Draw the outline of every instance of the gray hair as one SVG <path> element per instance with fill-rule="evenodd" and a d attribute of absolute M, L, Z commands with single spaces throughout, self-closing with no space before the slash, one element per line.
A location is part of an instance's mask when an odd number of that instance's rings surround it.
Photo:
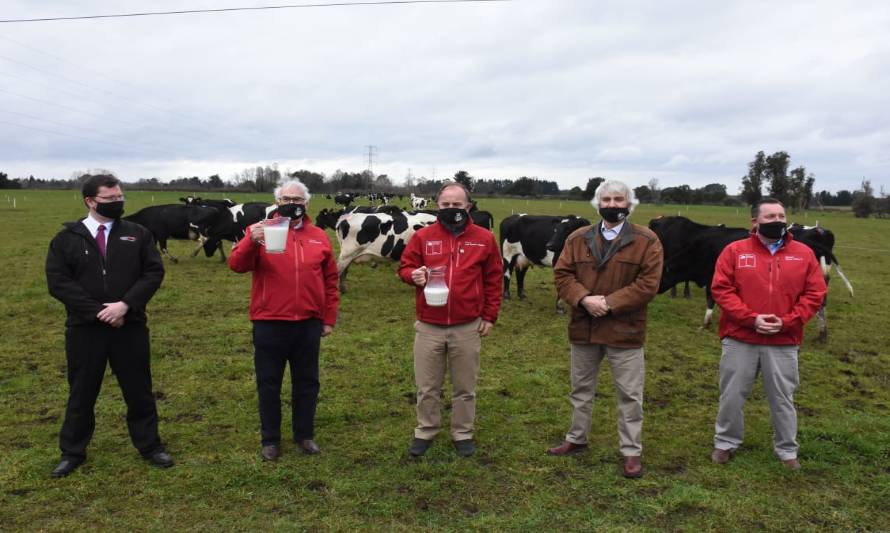
<path fill-rule="evenodd" d="M 300 188 L 303 192 L 304 197 L 306 202 L 310 201 L 311 196 L 308 187 L 304 184 L 298 179 L 293 179 L 286 181 L 274 189 L 274 196 L 276 200 L 280 199 L 282 191 L 289 188 L 296 187 Z"/>
<path fill-rule="evenodd" d="M 606 180 L 598 186 L 593 197 L 590 202 L 594 209 L 598 210 L 600 206 L 600 200 L 603 193 L 616 193 L 623 194 L 626 198 L 628 202 L 628 206 L 629 214 L 632 214 L 635 208 L 639 203 L 632 188 L 621 181 L 615 180 Z"/>

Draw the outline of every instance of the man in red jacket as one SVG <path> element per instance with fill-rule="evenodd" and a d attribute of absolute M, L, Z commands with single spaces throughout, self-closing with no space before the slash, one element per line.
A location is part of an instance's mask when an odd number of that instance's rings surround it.
<path fill-rule="evenodd" d="M 335 325 L 339 300 L 337 267 L 329 240 L 324 230 L 314 226 L 306 213 L 306 205 L 310 198 L 309 190 L 298 180 L 291 180 L 276 188 L 277 217 L 290 217 L 284 253 L 268 253 L 265 245 L 264 222 L 253 225 L 233 250 L 229 259 L 229 267 L 237 273 L 253 272 L 249 314 L 253 324 L 253 338 L 261 431 L 261 454 L 264 460 L 275 461 L 280 455 L 280 433 L 281 413 L 280 394 L 285 365 L 289 362 L 292 384 L 292 421 L 293 439 L 304 453 L 315 454 L 320 451 L 314 440 L 314 423 L 319 387 L 319 360 L 320 338 L 331 334 Z"/>
<path fill-rule="evenodd" d="M 437 194 L 438 222 L 418 230 L 409 241 L 401 257 L 399 275 L 403 281 L 416 287 L 416 313 L 414 353 L 415 380 L 418 392 L 416 405 L 417 423 L 409 454 L 415 458 L 424 454 L 441 428 L 441 399 L 446 366 L 450 368 L 452 387 L 452 408 L 451 435 L 459 455 L 466 457 L 474 454 L 475 387 L 478 376 L 481 345 L 481 338 L 489 334 L 496 320 L 501 301 L 501 280 L 503 264 L 494 235 L 490 231 L 473 224 L 468 212 L 471 202 L 467 189 L 459 183 L 447 183 Z M 424 291 L 432 270 L 441 274 L 443 266 L 448 293 L 444 305 L 432 306 L 427 303 Z"/>
<path fill-rule="evenodd" d="M 712 283 L 712 295 L 721 308 L 719 333 L 722 345 L 720 368 L 720 399 L 715 431 L 713 462 L 725 465 L 742 442 L 744 429 L 743 408 L 757 375 L 758 369 L 762 372 L 774 430 L 774 452 L 787 468 L 799 470 L 796 413 L 792 397 L 799 384 L 798 353 L 805 323 L 817 312 L 825 297 L 826 287 L 820 266 L 810 248 L 793 240 L 792 234 L 787 231 L 784 206 L 777 199 L 763 198 L 752 206 L 752 232 L 750 238 L 734 242 L 726 246 L 718 258 Z"/>

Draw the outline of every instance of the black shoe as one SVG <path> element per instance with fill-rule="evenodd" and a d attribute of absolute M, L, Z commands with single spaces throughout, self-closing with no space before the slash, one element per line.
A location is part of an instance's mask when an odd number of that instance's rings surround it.
<path fill-rule="evenodd" d="M 173 466 L 174 462 L 171 456 L 165 451 L 161 450 L 162 451 L 157 451 L 146 457 L 145 458 L 148 462 L 154 466 L 161 468 L 169 468 Z"/>
<path fill-rule="evenodd" d="M 53 471 L 51 473 L 51 477 L 56 478 L 60 478 L 66 476 L 78 468 L 85 460 L 81 458 L 63 458 Z"/>
<path fill-rule="evenodd" d="M 459 456 L 465 457 L 469 457 L 475 454 L 476 448 L 473 439 L 464 439 L 466 440 L 454 441 L 454 446 L 456 449 Z"/>
<path fill-rule="evenodd" d="M 409 455 L 415 457 L 419 457 L 424 455 L 430 446 L 432 442 L 431 440 L 421 439 L 415 437 L 412 442 L 410 446 L 408 451 Z"/>
<path fill-rule="evenodd" d="M 320 453 L 321 450 L 314 440 L 310 439 L 303 439 L 298 442 L 297 445 L 305 454 L 312 455 Z"/>

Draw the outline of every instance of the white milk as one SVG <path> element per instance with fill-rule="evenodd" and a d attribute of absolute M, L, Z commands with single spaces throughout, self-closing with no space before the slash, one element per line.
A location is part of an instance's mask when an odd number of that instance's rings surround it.
<path fill-rule="evenodd" d="M 278 225 L 265 225 L 263 229 L 264 231 L 265 248 L 267 253 L 284 253 L 286 246 L 287 237 L 289 228 L 289 224 L 280 224 Z"/>
<path fill-rule="evenodd" d="M 449 291 L 448 287 L 443 286 L 439 287 L 433 287 L 427 286 L 424 290 L 424 294 L 427 305 L 437 307 L 446 305 L 448 298 Z"/>

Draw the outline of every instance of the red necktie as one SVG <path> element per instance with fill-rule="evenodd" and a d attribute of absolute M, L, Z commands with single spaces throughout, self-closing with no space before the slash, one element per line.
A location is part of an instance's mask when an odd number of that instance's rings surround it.
<path fill-rule="evenodd" d="M 96 239 L 97 246 L 102 256 L 105 257 L 106 253 L 106 236 L 105 234 L 106 226 L 99 224 Z"/>

